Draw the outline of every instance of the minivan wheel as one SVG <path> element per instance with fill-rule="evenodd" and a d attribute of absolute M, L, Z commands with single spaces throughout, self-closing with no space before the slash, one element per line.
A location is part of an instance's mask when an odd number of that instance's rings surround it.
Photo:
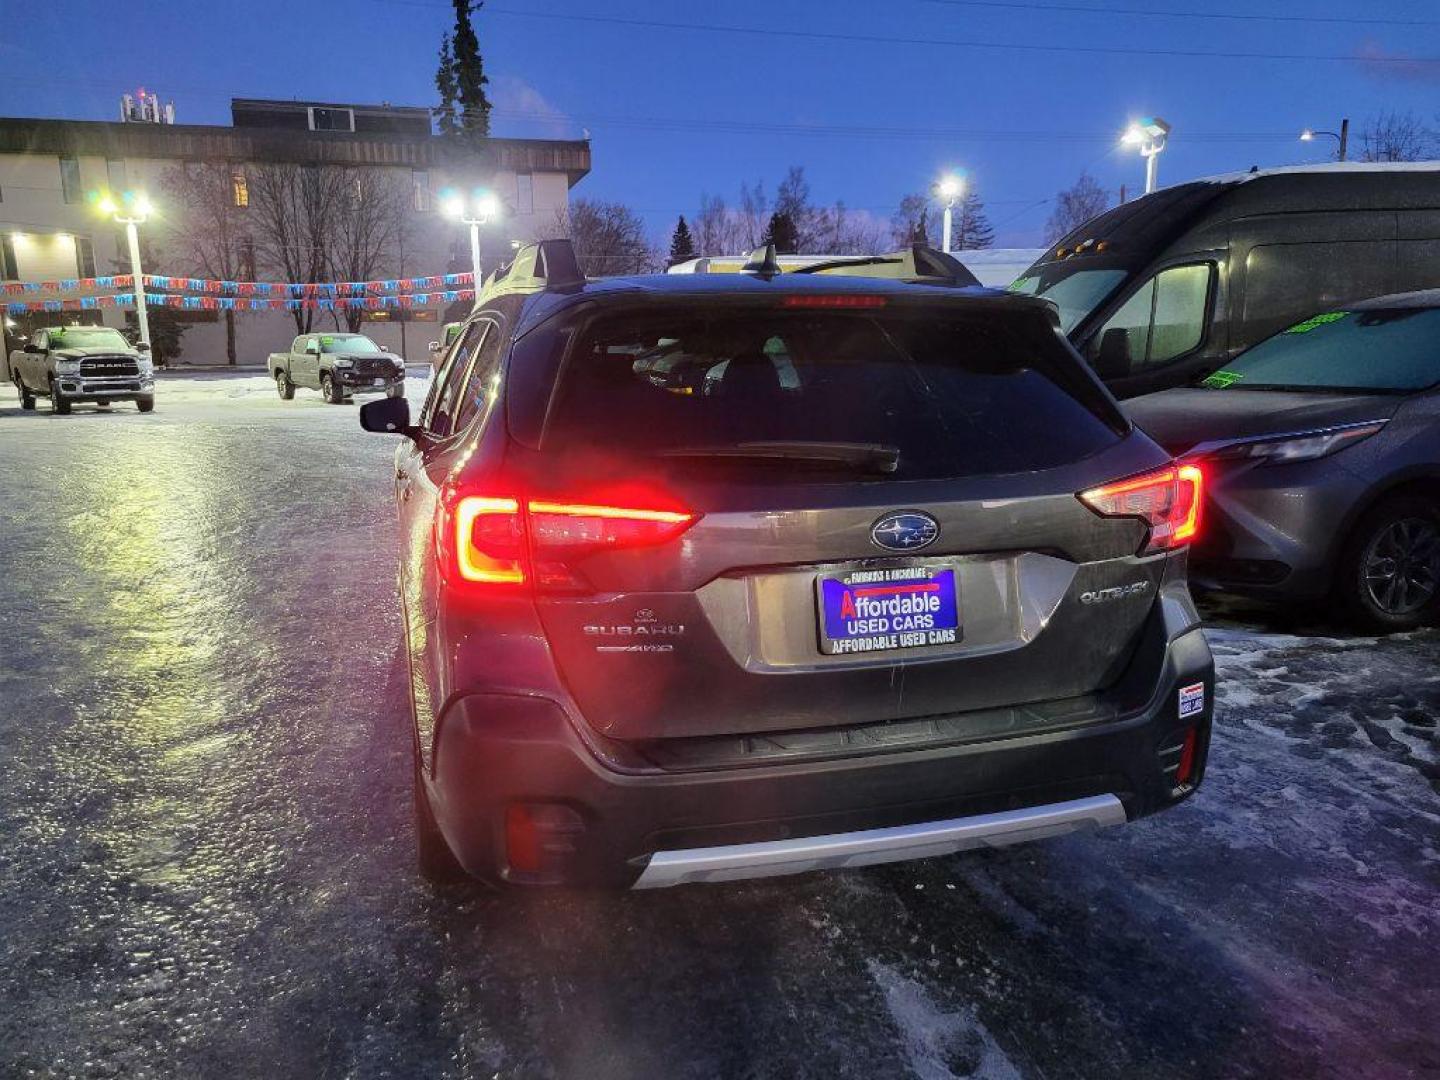
<path fill-rule="evenodd" d="M 1357 620 L 1369 629 L 1386 632 L 1410 630 L 1436 620 L 1440 613 L 1440 505 L 1424 498 L 1402 497 L 1388 500 L 1366 514 L 1356 527 L 1345 550 L 1338 586 L 1341 600 Z"/>
<path fill-rule="evenodd" d="M 295 387 L 284 370 L 277 370 L 275 373 L 275 381 L 278 394 L 282 400 L 293 400 L 295 393 Z"/>
<path fill-rule="evenodd" d="M 413 796 L 417 845 L 417 865 L 422 876 L 429 881 L 440 884 L 466 880 L 468 876 L 449 848 L 434 818 L 423 784 L 419 756 L 416 752 L 413 756 Z"/>

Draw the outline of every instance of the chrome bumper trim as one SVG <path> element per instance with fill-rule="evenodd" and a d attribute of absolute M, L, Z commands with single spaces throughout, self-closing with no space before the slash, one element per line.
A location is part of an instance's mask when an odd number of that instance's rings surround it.
<path fill-rule="evenodd" d="M 1061 835 L 1081 829 L 1123 824 L 1128 816 L 1116 795 L 1107 794 L 1016 810 L 904 826 L 784 840 L 659 852 L 654 854 L 633 888 L 658 888 L 693 882 L 722 881 L 869 865 L 948 854 L 977 847 L 995 847 Z"/>

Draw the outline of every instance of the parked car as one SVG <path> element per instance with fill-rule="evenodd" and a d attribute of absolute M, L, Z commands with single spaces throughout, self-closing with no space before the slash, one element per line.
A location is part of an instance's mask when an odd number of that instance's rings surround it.
<path fill-rule="evenodd" d="M 155 403 L 153 367 L 144 347 L 131 346 L 118 330 L 106 327 L 76 325 L 38 329 L 26 344 L 9 355 L 9 370 L 24 410 L 34 409 L 37 397 L 47 397 L 54 412 L 67 415 L 76 402 L 91 402 L 104 407 L 118 401 L 134 401 L 140 412 L 152 412 Z"/>
<path fill-rule="evenodd" d="M 1329 600 L 1368 627 L 1380 630 L 1408 629 L 1440 618 L 1440 290 L 1372 299 L 1311 315 L 1243 353 L 1196 388 L 1181 388 L 1134 399 L 1125 405 L 1132 419 L 1169 450 L 1204 468 L 1208 493 L 1205 533 L 1191 553 L 1193 576 L 1210 587 L 1286 602 Z"/>
<path fill-rule="evenodd" d="M 356 395 L 383 393 L 395 398 L 404 394 L 405 368 L 403 358 L 384 350 L 370 338 L 360 334 L 341 334 L 312 333 L 296 336 L 288 352 L 269 354 L 268 365 L 280 396 L 284 401 L 293 399 L 297 386 L 320 390 L 325 400 L 333 405 L 348 402 Z"/>
<path fill-rule="evenodd" d="M 1071 341 L 1119 398 L 1185 385 L 1221 367 L 1240 352 L 1314 312 L 1360 297 L 1440 287 L 1440 162 L 1382 164 L 1346 163 L 1255 171 L 1177 185 L 1111 209 L 1065 237 L 1015 283 L 1014 288 L 1053 300 Z"/>
<path fill-rule="evenodd" d="M 1185 582 L 1185 547 L 1198 530 L 1199 478 L 1134 428 L 1056 330 L 1050 305 L 1027 297 L 826 275 L 665 275 L 585 281 L 567 241 L 527 249 L 463 330 L 414 422 L 405 399 L 373 401 L 360 410 L 365 429 L 403 434 L 394 469 L 402 536 L 401 580 L 412 688 L 415 796 L 421 868 L 435 878 L 466 872 L 491 882 L 655 887 L 936 855 L 1135 819 L 1186 799 L 1204 778 L 1214 666 Z M 668 355 L 667 376 L 654 378 L 655 353 Z"/>

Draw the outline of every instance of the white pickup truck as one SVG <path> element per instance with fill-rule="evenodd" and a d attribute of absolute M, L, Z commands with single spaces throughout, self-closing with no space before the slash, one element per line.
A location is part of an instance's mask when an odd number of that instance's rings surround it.
<path fill-rule="evenodd" d="M 68 414 L 74 402 L 92 402 L 105 407 L 116 401 L 134 401 L 141 412 L 152 412 L 155 403 L 153 365 L 146 352 L 131 346 L 117 330 L 101 326 L 63 326 L 38 329 L 22 347 L 11 352 L 8 363 L 10 379 L 17 388 L 23 409 L 35 409 L 37 396 L 49 398 L 54 413 Z"/>
<path fill-rule="evenodd" d="M 338 333 L 312 333 L 296 336 L 288 352 L 270 354 L 267 366 L 282 400 L 292 400 L 297 387 L 320 390 L 325 400 L 333 404 L 340 404 L 351 400 L 354 395 L 383 393 L 396 398 L 404 394 L 405 366 L 401 357 L 383 350 L 372 339 L 360 334 Z"/>

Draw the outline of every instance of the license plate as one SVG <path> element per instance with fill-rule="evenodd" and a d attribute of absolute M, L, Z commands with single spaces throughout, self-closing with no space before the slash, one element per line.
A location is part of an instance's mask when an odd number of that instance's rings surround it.
<path fill-rule="evenodd" d="M 917 566 L 861 571 L 818 579 L 819 624 L 821 653 L 829 654 L 851 654 L 894 650 L 955 643 L 960 639 L 959 607 L 954 568 Z"/>

